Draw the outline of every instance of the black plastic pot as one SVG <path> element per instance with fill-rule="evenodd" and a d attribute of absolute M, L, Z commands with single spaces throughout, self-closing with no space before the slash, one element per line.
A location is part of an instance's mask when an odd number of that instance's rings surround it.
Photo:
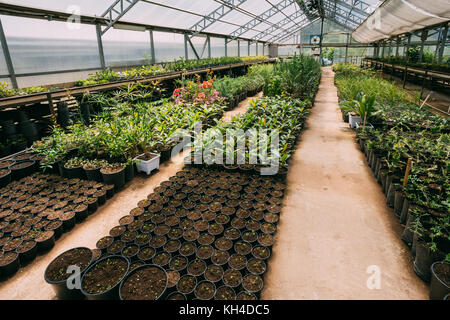
<path fill-rule="evenodd" d="M 1 123 L 3 132 L 4 135 L 7 136 L 16 135 L 17 133 L 17 131 L 16 126 L 13 120 L 6 120 Z"/>
<path fill-rule="evenodd" d="M 53 231 L 53 235 L 49 238 L 43 241 L 35 241 L 37 242 L 37 246 L 39 251 L 42 252 L 46 251 L 53 247 L 55 243 L 55 234 Z"/>
<path fill-rule="evenodd" d="M 35 167 L 34 166 L 34 161 L 29 161 L 18 163 L 16 163 L 9 168 L 11 171 L 13 181 L 14 180 L 19 180 L 27 176 L 31 175 L 34 171 Z"/>
<path fill-rule="evenodd" d="M 86 124 L 89 124 L 90 122 L 90 118 L 91 116 L 90 111 L 89 104 L 85 102 L 82 102 L 79 107 L 82 118 Z"/>
<path fill-rule="evenodd" d="M 101 170 L 102 178 L 103 176 L 103 181 L 107 184 L 112 184 L 114 185 L 116 190 L 120 189 L 121 188 L 125 185 L 125 169 L 121 169 L 119 172 L 111 173 L 113 174 L 105 173 Z"/>
<path fill-rule="evenodd" d="M 20 122 L 18 126 L 22 134 L 28 139 L 32 138 L 39 137 L 39 133 L 35 123 L 34 123 L 30 121 L 23 121 L 25 122 Z"/>
<path fill-rule="evenodd" d="M 407 214 L 407 221 L 403 232 L 401 238 L 407 245 L 411 245 L 413 241 L 413 233 L 410 229 L 411 224 L 414 218 L 412 214 Z"/>
<path fill-rule="evenodd" d="M 161 294 L 154 300 L 161 300 L 165 299 L 167 290 L 168 277 L 166 272 L 162 267 L 155 265 L 144 265 L 135 269 L 128 273 L 120 283 L 119 290 L 119 294 L 120 300 L 124 300 L 121 294 L 122 289 L 121 291 L 123 285 L 129 277 L 138 271 L 144 269 L 152 267 L 153 268 L 157 268 L 163 271 L 166 277 L 166 281 L 165 288 Z"/>
<path fill-rule="evenodd" d="M 35 244 L 32 248 L 26 251 L 22 252 L 18 252 L 16 248 L 16 251 L 19 255 L 19 259 L 21 264 L 25 264 L 27 262 L 34 260 L 37 254 L 37 244 L 38 243 L 34 242 Z"/>
<path fill-rule="evenodd" d="M 5 276 L 13 274 L 18 271 L 19 267 L 20 268 L 19 256 L 20 255 L 15 252 L 12 252 L 4 254 L 15 254 L 16 256 L 14 260 L 7 264 L 2 266 L 0 266 L 0 274 L 3 276 Z"/>
<path fill-rule="evenodd" d="M 195 297 L 199 300 L 210 300 L 214 298 L 215 294 L 217 289 L 215 283 L 206 280 L 202 280 L 204 281 L 197 282 L 197 284 L 194 290 Z M 211 284 L 214 288 L 214 292 L 213 292 L 211 297 L 208 299 L 204 299 L 199 297 L 197 292 L 197 288 L 203 283 L 207 283 Z"/>
<path fill-rule="evenodd" d="M 11 170 L 8 170 L 8 173 L 0 177 L 0 188 L 2 188 L 9 184 L 11 182 L 12 178 Z"/>
<path fill-rule="evenodd" d="M 47 273 L 47 268 L 44 274 L 44 278 L 46 282 L 52 286 L 58 298 L 62 300 L 74 300 L 83 299 L 84 295 L 79 288 L 69 289 L 67 286 L 67 280 L 57 281 L 52 281 L 48 279 L 46 275 Z M 94 261 L 94 255 L 91 250 L 91 260 L 88 266 L 82 270 L 80 270 L 80 278 L 84 275 L 85 272 Z M 90 249 L 83 247 L 75 248 L 68 250 L 69 251 L 79 249 Z M 67 251 L 58 256 L 54 260 L 61 256 L 63 254 L 67 252 Z"/>
<path fill-rule="evenodd" d="M 57 108 L 58 113 L 57 114 L 57 120 L 60 125 L 64 127 L 68 126 L 70 123 L 70 114 L 66 102 L 63 101 L 58 103 Z"/>
<path fill-rule="evenodd" d="M 399 218 L 400 220 L 402 211 L 404 199 L 405 199 L 404 194 L 401 187 L 399 186 L 400 187 L 396 188 L 394 196 L 394 212 L 397 217 L 398 218 Z"/>
<path fill-rule="evenodd" d="M 444 257 L 438 252 L 432 252 L 428 246 L 425 242 L 418 240 L 416 247 L 416 256 L 414 262 L 414 271 L 420 278 L 426 282 L 429 282 L 431 278 L 431 267 L 434 262 L 439 261 Z"/>
<path fill-rule="evenodd" d="M 101 167 L 94 169 L 89 169 L 83 168 L 88 181 L 89 180 L 92 181 L 103 182 L 103 178 L 101 173 L 100 171 Z"/>
<path fill-rule="evenodd" d="M 84 179 L 84 171 L 82 167 L 68 168 L 65 165 L 64 167 L 65 177 L 69 179 L 77 178 L 82 179 Z"/>
<path fill-rule="evenodd" d="M 403 203 L 401 212 L 400 217 L 400 223 L 404 224 L 406 221 L 408 213 L 409 207 L 409 202 L 407 198 L 405 196 Z"/>
<path fill-rule="evenodd" d="M 135 168 L 134 164 L 130 164 L 125 167 L 125 181 L 128 182 L 132 180 L 134 178 L 135 174 Z"/>
<path fill-rule="evenodd" d="M 432 264 L 431 269 L 431 274 L 430 291 L 429 296 L 431 300 L 443 300 L 450 292 L 450 286 L 445 283 L 436 275 L 435 271 L 435 267 L 440 264 L 444 264 L 449 265 L 449 263 L 443 262 L 436 262 Z"/>
<path fill-rule="evenodd" d="M 63 229 L 66 231 L 70 230 L 75 226 L 76 220 L 76 216 L 73 212 L 73 217 L 69 218 L 70 219 L 61 220 L 63 223 Z"/>
<path fill-rule="evenodd" d="M 113 256 L 108 256 L 98 260 L 93 264 L 91 264 L 89 268 L 85 271 L 81 279 L 81 292 L 90 300 L 116 300 L 120 298 L 119 293 L 119 288 L 124 278 L 127 276 L 130 264 L 129 260 L 123 256 L 115 255 L 111 255 Z M 126 271 L 122 279 L 118 283 L 108 290 L 97 294 L 92 294 L 88 293 L 83 290 L 83 281 L 87 272 L 88 272 L 94 267 L 101 262 L 107 259 L 111 259 L 112 258 L 122 259 L 127 262 L 128 266 Z"/>

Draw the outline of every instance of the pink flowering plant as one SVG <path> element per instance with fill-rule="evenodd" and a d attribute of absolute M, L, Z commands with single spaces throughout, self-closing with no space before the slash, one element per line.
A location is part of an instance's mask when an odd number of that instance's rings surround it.
<path fill-rule="evenodd" d="M 219 104 L 223 104 L 225 98 L 221 97 L 214 87 L 214 81 L 217 79 L 208 74 L 208 81 L 201 81 L 201 77 L 197 75 L 197 81 L 190 80 L 186 80 L 181 82 L 181 87 L 174 90 L 173 95 L 176 104 L 182 104 L 206 105 Z"/>

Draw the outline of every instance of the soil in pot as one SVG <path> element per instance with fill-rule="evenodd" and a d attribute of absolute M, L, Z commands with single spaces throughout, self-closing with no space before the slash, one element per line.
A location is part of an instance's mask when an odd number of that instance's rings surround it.
<path fill-rule="evenodd" d="M 209 300 L 213 298 L 216 292 L 216 288 L 214 284 L 214 283 L 207 281 L 203 281 L 199 283 L 198 283 L 194 291 L 196 297 L 201 300 Z"/>
<path fill-rule="evenodd" d="M 249 243 L 243 241 L 239 241 L 235 243 L 234 248 L 235 252 L 241 255 L 246 256 L 251 253 L 252 247 Z"/>
<path fill-rule="evenodd" d="M 274 237 L 270 234 L 260 234 L 258 237 L 258 242 L 263 246 L 267 247 L 271 247 L 274 243 Z"/>
<path fill-rule="evenodd" d="M 150 234 L 146 233 L 139 233 L 136 237 L 134 241 L 134 243 L 140 246 L 143 246 L 148 244 L 152 237 Z"/>
<path fill-rule="evenodd" d="M 174 292 L 170 294 L 169 293 L 167 300 L 179 301 L 183 301 L 186 300 L 186 296 L 183 294 L 179 292 Z"/>
<path fill-rule="evenodd" d="M 114 292 L 118 285 L 128 272 L 129 266 L 129 262 L 125 258 L 117 256 L 110 256 L 98 261 L 91 267 L 87 271 L 82 278 L 82 282 L 81 285 L 83 293 L 87 294 L 88 298 L 94 299 L 99 298 L 99 299 L 106 298 L 117 298 L 117 292 Z"/>
<path fill-rule="evenodd" d="M 250 292 L 246 291 L 242 291 L 236 296 L 236 300 L 257 300 L 257 299 L 256 295 Z"/>
<path fill-rule="evenodd" d="M 204 276 L 206 280 L 216 283 L 222 279 L 224 272 L 222 267 L 217 265 L 208 265 L 207 269 L 205 271 Z"/>
<path fill-rule="evenodd" d="M 236 298 L 236 294 L 234 290 L 231 287 L 227 286 L 222 286 L 216 290 L 216 293 L 214 297 L 215 300 L 235 300 Z"/>
<path fill-rule="evenodd" d="M 187 295 L 193 292 L 197 284 L 196 278 L 194 276 L 190 275 L 185 275 L 180 278 L 178 283 L 177 285 L 177 289 L 179 292 Z"/>
<path fill-rule="evenodd" d="M 212 246 L 208 245 L 201 245 L 197 250 L 196 257 L 203 260 L 207 260 L 206 261 L 211 258 L 212 254 L 214 253 L 214 249 Z"/>
<path fill-rule="evenodd" d="M 112 243 L 107 249 L 106 252 L 113 255 L 118 254 L 122 251 L 126 244 L 123 241 L 117 240 L 113 242 Z"/>
<path fill-rule="evenodd" d="M 203 275 L 207 267 L 206 262 L 202 260 L 198 259 L 194 259 L 189 265 L 187 269 L 188 273 L 197 277 Z"/>
<path fill-rule="evenodd" d="M 122 226 L 116 226 L 114 227 L 109 231 L 109 235 L 114 238 L 117 239 L 119 239 L 122 235 L 127 230 L 126 227 L 121 225 Z"/>
<path fill-rule="evenodd" d="M 206 233 L 202 234 L 201 234 L 197 241 L 202 245 L 209 245 L 213 243 L 215 238 L 213 235 Z"/>
<path fill-rule="evenodd" d="M 233 269 L 229 269 L 224 272 L 223 279 L 224 284 L 233 288 L 234 288 L 240 285 L 242 281 L 242 275 L 240 271 Z"/>
<path fill-rule="evenodd" d="M 97 248 L 101 250 L 105 250 L 113 243 L 114 239 L 112 236 L 105 236 L 97 241 L 96 246 Z"/>
<path fill-rule="evenodd" d="M 178 240 L 170 240 L 164 245 L 163 250 L 171 254 L 178 251 L 181 245 L 181 242 Z"/>
<path fill-rule="evenodd" d="M 170 290 L 170 289 L 174 289 L 180 278 L 180 274 L 178 271 L 174 270 L 168 270 L 166 271 L 168 278 L 167 288 Z"/>
<path fill-rule="evenodd" d="M 262 275 L 266 270 L 266 265 L 264 261 L 260 259 L 258 259 L 252 258 L 254 259 L 250 259 L 247 264 L 247 269 L 250 273 L 258 275 Z"/>
<path fill-rule="evenodd" d="M 10 275 L 16 272 L 20 267 L 19 258 L 19 254 L 13 251 L 8 252 L 4 253 L 0 256 L 0 274 L 3 276 Z"/>
<path fill-rule="evenodd" d="M 44 251 L 49 249 L 53 247 L 55 243 L 55 233 L 52 231 L 45 231 L 40 233 L 40 234 L 36 236 L 35 240 L 37 243 L 38 248 L 40 251 Z"/>
<path fill-rule="evenodd" d="M 270 256 L 270 249 L 267 248 L 262 246 L 255 246 L 257 247 L 253 247 L 252 252 L 253 256 L 258 259 L 268 259 Z"/>
<path fill-rule="evenodd" d="M 172 258 L 169 263 L 169 268 L 176 271 L 181 272 L 187 267 L 188 263 L 188 259 L 185 257 L 181 255 L 179 255 Z"/>
<path fill-rule="evenodd" d="M 179 250 L 180 254 L 184 256 L 189 259 L 195 255 L 197 249 L 195 244 L 191 242 L 186 242 L 182 244 Z"/>
<path fill-rule="evenodd" d="M 247 260 L 245 257 L 245 256 L 238 254 L 233 254 L 230 258 L 228 263 L 231 268 L 237 270 L 241 270 L 245 268 L 247 264 Z"/>
<path fill-rule="evenodd" d="M 211 258 L 211 260 L 213 264 L 221 266 L 226 264 L 229 261 L 230 255 L 227 251 L 217 250 L 215 250 Z"/>
<path fill-rule="evenodd" d="M 165 252 L 160 252 L 155 255 L 152 260 L 153 264 L 163 267 L 165 267 L 169 262 L 171 258 L 171 256 L 169 253 Z"/>
<path fill-rule="evenodd" d="M 249 274 L 244 277 L 244 278 L 242 282 L 242 285 L 245 290 L 249 292 L 256 293 L 260 292 L 262 290 L 263 286 L 263 281 L 261 277 L 257 275 Z"/>
<path fill-rule="evenodd" d="M 76 266 L 80 268 L 80 273 L 84 272 L 93 260 L 93 253 L 90 249 L 81 247 L 77 248 L 71 249 L 61 254 L 52 261 L 47 267 L 44 274 L 45 279 L 48 283 L 53 284 L 58 284 L 64 281 L 63 285 L 65 286 L 65 282 L 73 273 L 67 273 L 69 266 Z M 56 289 L 57 293 L 60 291 Z"/>
<path fill-rule="evenodd" d="M 122 255 L 130 260 L 132 260 L 136 258 L 139 251 L 139 246 L 135 244 L 131 244 L 124 247 L 124 248 L 121 252 Z"/>
<path fill-rule="evenodd" d="M 137 255 L 138 259 L 143 261 L 148 262 L 152 260 L 155 255 L 156 251 L 154 248 L 150 247 L 143 247 L 145 248 L 141 248 Z"/>
<path fill-rule="evenodd" d="M 124 186 L 125 182 L 125 169 L 122 164 L 115 164 L 117 165 L 112 165 L 105 167 L 100 170 L 101 174 L 102 174 L 103 180 L 106 184 L 113 184 L 116 190 L 117 190 Z"/>

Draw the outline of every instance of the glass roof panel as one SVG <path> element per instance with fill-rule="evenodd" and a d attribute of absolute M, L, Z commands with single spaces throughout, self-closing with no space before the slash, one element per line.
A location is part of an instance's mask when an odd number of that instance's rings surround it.
<path fill-rule="evenodd" d="M 84 15 L 88 15 L 93 16 L 95 15 L 100 16 L 113 2 L 113 0 L 94 0 L 96 1 L 88 0 L 5 0 L 1 2 L 16 5 L 44 9 L 55 11 L 68 12 L 72 12 L 75 10 L 79 10 L 79 14 Z"/>

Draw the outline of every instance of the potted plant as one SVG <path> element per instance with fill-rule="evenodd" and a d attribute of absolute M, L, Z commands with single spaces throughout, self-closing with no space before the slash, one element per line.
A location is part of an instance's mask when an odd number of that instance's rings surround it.
<path fill-rule="evenodd" d="M 105 167 L 108 163 L 104 160 L 99 160 L 95 159 L 93 160 L 86 160 L 83 165 L 83 169 L 84 169 L 87 179 L 92 181 L 103 182 L 103 178 L 101 173 L 100 170 Z"/>
<path fill-rule="evenodd" d="M 121 300 L 158 300 L 163 298 L 167 288 L 168 276 L 164 269 L 155 265 L 143 265 L 130 272 L 123 280 L 120 285 L 119 292 Z"/>
<path fill-rule="evenodd" d="M 349 123 L 351 128 L 356 128 L 357 123 L 362 123 L 363 131 L 371 117 L 374 115 L 376 110 L 374 106 L 375 105 L 376 95 L 368 96 L 361 92 L 357 95 L 356 100 L 345 102 L 343 107 L 340 107 L 345 111 L 349 111 Z"/>
<path fill-rule="evenodd" d="M 107 165 L 100 170 L 101 174 L 102 174 L 103 180 L 106 184 L 112 184 L 114 185 L 116 190 L 117 190 L 124 186 L 125 182 L 125 168 L 123 164 L 119 163 L 113 163 Z"/>
<path fill-rule="evenodd" d="M 154 170 L 159 168 L 160 158 L 160 154 L 153 153 L 148 151 L 140 155 L 133 159 L 136 161 L 137 172 L 144 172 L 148 175 Z"/>
<path fill-rule="evenodd" d="M 94 260 L 94 256 L 92 251 L 88 248 L 80 247 L 71 249 L 57 256 L 47 267 L 44 273 L 44 280 L 51 285 L 55 291 L 56 294 L 59 299 L 82 299 L 83 295 L 79 289 L 69 289 L 67 286 L 67 280 L 72 273 L 68 273 L 70 266 L 76 266 L 80 268 L 81 275 L 83 275 L 86 270 Z"/>
<path fill-rule="evenodd" d="M 85 165 L 85 160 L 81 158 L 75 157 L 70 159 L 64 163 L 64 169 L 66 177 L 70 179 L 75 178 L 84 179 L 85 175 L 83 169 L 84 163 Z"/>
<path fill-rule="evenodd" d="M 432 264 L 431 269 L 432 276 L 430 286 L 430 296 L 429 294 L 431 300 L 441 300 L 445 298 L 450 292 L 450 263 L 446 261 L 442 262 L 436 262 Z M 448 256 L 446 260 L 449 260 Z"/>
<path fill-rule="evenodd" d="M 119 286 L 121 282 L 128 273 L 130 262 L 124 257 L 115 255 L 111 255 L 99 260 L 90 266 L 81 278 L 81 292 L 90 300 L 115 300 L 119 298 Z"/>

